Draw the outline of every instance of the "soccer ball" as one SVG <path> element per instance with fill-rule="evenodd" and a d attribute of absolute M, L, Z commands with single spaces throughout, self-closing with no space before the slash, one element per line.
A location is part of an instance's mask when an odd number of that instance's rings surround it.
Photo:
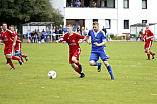
<path fill-rule="evenodd" d="M 51 79 L 52 79 L 56 78 L 56 74 L 57 75 L 55 71 L 51 70 L 53 71 L 49 71 L 48 73 L 48 77 Z"/>

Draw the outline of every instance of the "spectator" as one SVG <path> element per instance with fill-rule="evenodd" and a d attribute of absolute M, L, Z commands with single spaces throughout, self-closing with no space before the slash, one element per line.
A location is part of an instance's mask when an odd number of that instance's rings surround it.
<path fill-rule="evenodd" d="M 31 34 L 31 43 L 33 43 L 33 39 L 35 44 L 35 32 L 34 30 Z"/>
<path fill-rule="evenodd" d="M 82 31 L 81 30 L 80 25 L 78 25 L 77 31 L 80 35 Z"/>
<path fill-rule="evenodd" d="M 73 32 L 76 32 L 75 26 L 73 24 Z"/>
<path fill-rule="evenodd" d="M 58 40 L 59 28 L 57 25 L 55 31 L 56 36 L 56 40 Z"/>
<path fill-rule="evenodd" d="M 48 36 L 50 33 L 49 28 L 47 26 L 46 33 Z"/>
<path fill-rule="evenodd" d="M 86 36 L 86 32 L 84 27 L 82 27 L 82 30 L 81 35 Z"/>
<path fill-rule="evenodd" d="M 63 34 L 63 29 L 62 25 L 60 25 L 59 30 L 59 34 Z"/>
<path fill-rule="evenodd" d="M 32 40 L 31 35 L 31 33 L 29 29 L 27 33 L 25 36 L 27 39 L 29 37 L 30 40 Z"/>
<path fill-rule="evenodd" d="M 42 34 L 42 38 L 43 36 L 45 43 L 49 37 L 49 35 L 48 37 L 46 33 L 43 28 Z"/>
<path fill-rule="evenodd" d="M 18 35 L 18 29 L 16 25 L 15 27 L 15 31 Z"/>
<path fill-rule="evenodd" d="M 97 5 L 95 1 L 92 2 L 92 7 L 96 7 L 96 5 Z"/>
<path fill-rule="evenodd" d="M 70 7 L 74 7 L 74 3 L 73 0 L 71 0 L 71 1 L 69 5 Z"/>
<path fill-rule="evenodd" d="M 63 29 L 64 34 L 67 33 L 67 29 L 65 24 L 65 27 Z"/>
<path fill-rule="evenodd" d="M 2 26 L 0 26 L 0 34 L 2 30 Z"/>
<path fill-rule="evenodd" d="M 41 37 L 42 37 L 42 33 L 39 31 L 39 29 L 37 30 L 36 41 L 37 42 L 37 40 L 38 40 L 38 43 L 41 43 Z M 39 39 L 39 40 L 38 39 Z"/>
<path fill-rule="evenodd" d="M 75 2 L 75 6 L 78 7 L 80 7 L 81 6 L 81 2 L 78 0 Z"/>
<path fill-rule="evenodd" d="M 107 31 L 104 27 L 104 25 L 102 30 L 106 33 L 105 34 L 106 36 Z"/>
<path fill-rule="evenodd" d="M 86 27 L 85 31 L 86 33 L 87 35 L 89 31 L 87 27 Z"/>

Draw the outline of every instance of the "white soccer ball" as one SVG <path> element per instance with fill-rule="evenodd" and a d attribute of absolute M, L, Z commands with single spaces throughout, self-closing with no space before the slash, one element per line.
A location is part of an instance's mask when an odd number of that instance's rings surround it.
<path fill-rule="evenodd" d="M 55 71 L 50 71 L 48 72 L 48 76 L 51 80 L 52 79 L 56 78 L 56 74 L 57 75 Z"/>

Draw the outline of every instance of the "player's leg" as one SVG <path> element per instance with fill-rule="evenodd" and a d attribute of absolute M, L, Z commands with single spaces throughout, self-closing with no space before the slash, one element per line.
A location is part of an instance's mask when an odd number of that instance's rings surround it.
<path fill-rule="evenodd" d="M 103 52 L 99 52 L 99 55 L 104 63 L 104 64 L 106 67 L 111 77 L 111 80 L 115 80 L 114 75 L 113 77 L 112 69 L 110 65 L 107 60 L 105 51 L 101 51 Z"/>
<path fill-rule="evenodd" d="M 77 59 L 77 57 L 73 56 L 72 55 L 72 60 L 79 68 L 81 73 L 83 73 L 82 65 L 81 65 Z"/>
<path fill-rule="evenodd" d="M 7 61 L 11 67 L 11 69 L 9 70 L 15 69 L 15 68 L 10 58 L 11 58 L 11 55 L 9 59 L 9 55 L 7 54 L 6 53 L 5 57 Z"/>
<path fill-rule="evenodd" d="M 113 77 L 112 69 L 109 63 L 107 62 L 109 61 L 104 61 L 104 63 L 111 77 L 111 80 L 115 80 L 114 75 Z"/>
<path fill-rule="evenodd" d="M 90 60 L 89 64 L 92 66 L 98 66 L 98 69 L 97 69 L 99 73 L 101 70 L 101 63 L 98 63 L 97 61 L 99 58 L 99 54 L 98 56 L 97 52 L 91 52 L 90 58 L 89 62 Z"/>
<path fill-rule="evenodd" d="M 83 70 L 80 70 L 80 68 L 78 67 L 78 65 L 75 64 L 75 62 L 73 62 L 74 61 L 74 58 L 73 58 L 73 60 L 72 60 L 72 57 L 75 57 L 73 56 L 75 54 L 69 53 L 69 64 L 71 64 L 71 67 L 77 72 L 82 75 L 79 78 L 82 78 L 85 77 L 85 74 L 83 73 Z M 77 62 L 76 63 L 77 63 Z M 82 67 L 82 66 L 81 66 Z"/>

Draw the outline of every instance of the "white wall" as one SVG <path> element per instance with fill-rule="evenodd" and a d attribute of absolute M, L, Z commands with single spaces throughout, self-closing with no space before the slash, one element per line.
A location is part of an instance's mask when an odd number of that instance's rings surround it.
<path fill-rule="evenodd" d="M 157 0 L 147 0 L 147 9 L 142 9 L 142 0 L 129 0 L 129 9 L 124 9 L 123 6 L 123 0 L 115 0 L 115 8 L 94 8 L 82 7 L 78 8 L 74 7 L 66 7 L 66 0 L 51 0 L 53 3 L 53 7 L 56 8 L 57 8 L 62 11 L 62 13 L 64 16 L 64 24 L 66 24 L 66 19 L 85 19 L 85 27 L 92 28 L 92 20 L 97 18 L 100 24 L 100 28 L 103 26 L 105 18 L 106 19 L 111 19 L 111 29 L 107 29 L 108 32 L 111 32 L 115 34 L 122 35 L 122 33 L 130 33 L 130 26 L 129 27 L 129 29 L 124 29 L 124 20 L 129 20 L 129 25 L 133 25 L 134 24 L 138 23 L 142 23 L 142 20 L 147 20 L 148 23 L 157 23 L 156 15 L 157 5 L 156 7 L 157 1 Z M 117 26 L 117 22 L 118 20 L 118 24 Z M 155 30 L 157 31 L 156 29 L 153 30 Z"/>

